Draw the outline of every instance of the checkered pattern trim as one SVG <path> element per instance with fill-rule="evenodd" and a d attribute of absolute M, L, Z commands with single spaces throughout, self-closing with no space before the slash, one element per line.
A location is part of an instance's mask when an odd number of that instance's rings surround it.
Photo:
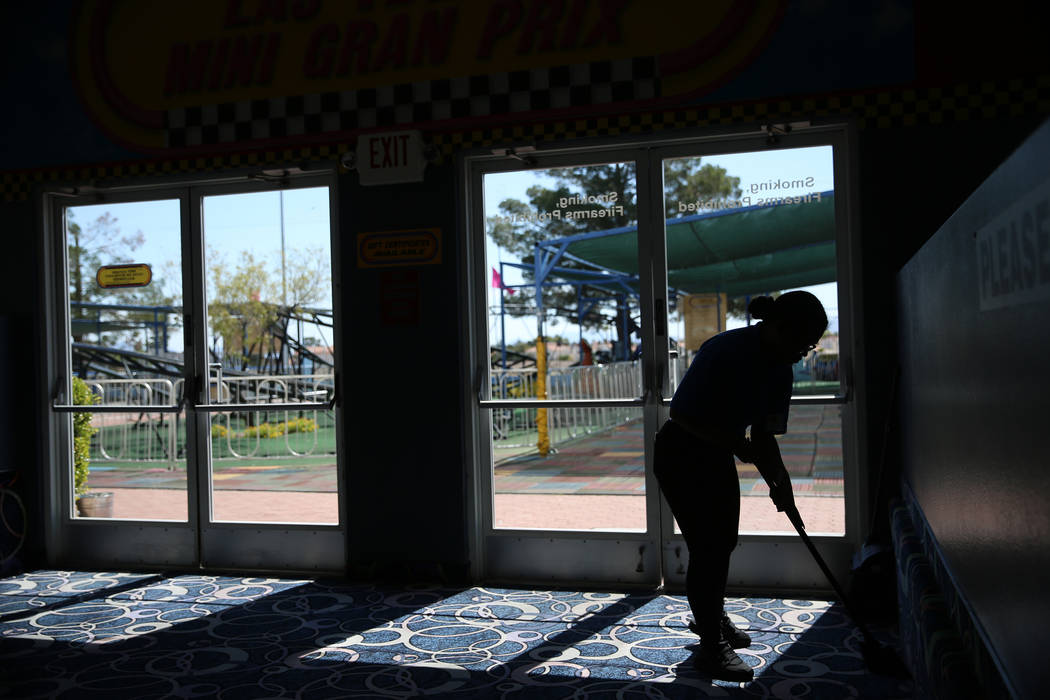
<path fill-rule="evenodd" d="M 461 149 L 633 134 L 645 134 L 678 129 L 855 117 L 859 129 L 885 129 L 1021 116 L 1027 114 L 1050 115 L 1050 75 L 1033 79 L 1015 79 L 998 83 L 988 82 L 922 89 L 912 88 L 834 96 L 808 97 L 710 106 L 555 122 L 537 122 L 532 124 L 431 135 L 431 139 L 445 157 Z"/>
<path fill-rule="evenodd" d="M 389 127 L 471 118 L 592 106 L 651 99 L 659 94 L 655 62 L 652 57 L 604 61 L 403 84 L 374 88 L 265 99 L 171 110 L 166 113 L 167 141 L 169 147 L 192 147 Z"/>
<path fill-rule="evenodd" d="M 106 165 L 36 170 L 31 172 L 11 172 L 0 174 L 0 200 L 5 201 L 21 201 L 27 199 L 37 185 L 65 183 L 80 185 L 89 185 L 101 180 L 113 180 L 130 177 L 147 177 L 153 175 L 184 175 L 222 171 L 244 167 L 277 168 L 304 161 L 319 160 L 334 160 L 341 154 L 353 148 L 353 143 L 341 144 L 326 144 L 320 146 L 259 151 L 226 155 L 124 163 Z"/>
<path fill-rule="evenodd" d="M 445 158 L 464 148 L 500 146 L 579 138 L 608 137 L 702 127 L 847 117 L 856 118 L 860 129 L 883 129 L 1035 115 L 1050 115 L 1050 75 L 993 82 L 963 83 L 948 87 L 910 88 L 860 93 L 719 105 L 581 119 L 522 123 L 502 127 L 426 133 L 425 137 Z M 251 151 L 245 153 L 86 167 L 0 173 L 0 197 L 4 201 L 18 201 L 27 199 L 39 182 L 88 182 L 92 180 L 144 175 L 197 173 L 247 166 L 281 166 L 303 160 L 330 160 L 354 148 L 354 143 L 334 139 L 324 145 Z M 294 112 L 302 105 L 302 128 L 313 126 L 316 119 L 332 119 L 319 113 L 306 114 L 307 106 L 316 109 L 312 96 L 296 99 L 282 98 L 272 114 L 283 114 L 257 118 L 268 122 L 259 129 L 298 129 L 299 121 L 288 119 L 289 104 Z M 557 95 L 557 105 L 565 98 L 564 74 L 550 69 L 545 80 L 537 77 L 536 90 L 517 91 L 527 93 L 530 111 Z M 182 110 L 202 121 L 197 127 L 203 140 L 205 127 L 214 129 L 216 136 L 256 127 L 250 122 L 241 125 L 217 122 L 204 127 L 204 118 L 218 120 L 220 106 Z M 465 110 L 462 84 L 447 81 L 446 108 Z M 369 115 L 338 112 L 340 127 L 353 121 L 361 129 L 369 119 L 378 118 L 380 107 L 372 106 Z M 495 115 L 496 96 L 483 93 L 478 83 L 477 103 Z M 223 107 L 223 115 L 244 113 L 244 106 Z M 603 97 L 612 82 L 590 87 Z M 501 80 L 488 75 L 489 85 L 502 86 Z M 389 88 L 390 95 L 404 94 L 405 88 Z M 436 102 L 432 99 L 430 117 L 436 120 Z M 337 92 L 339 104 L 350 97 Z M 356 105 L 363 99 L 359 93 L 352 98 Z M 635 80 L 636 98 L 643 97 Z M 551 75 L 556 73 L 556 85 L 552 86 Z M 651 89 L 659 87 L 653 76 Z M 269 111 L 272 100 L 264 100 Z M 527 71 L 530 81 L 535 72 Z M 436 94 L 444 94 L 444 86 Z"/>

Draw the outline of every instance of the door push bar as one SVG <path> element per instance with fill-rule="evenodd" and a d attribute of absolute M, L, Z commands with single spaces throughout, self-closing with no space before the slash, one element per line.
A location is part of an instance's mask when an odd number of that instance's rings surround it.
<path fill-rule="evenodd" d="M 184 408 L 201 412 L 263 411 L 268 410 L 333 410 L 336 404 L 336 396 L 335 391 L 327 402 L 242 403 L 236 404 L 210 404 L 198 405 L 187 402 L 184 398 L 174 405 L 105 405 L 83 404 L 73 405 L 53 404 L 51 409 L 58 413 L 180 413 Z"/>
<path fill-rule="evenodd" d="M 51 409 L 58 413 L 177 413 L 182 411 L 185 405 L 185 399 L 181 398 L 176 404 L 152 405 L 139 405 L 125 404 L 109 405 L 79 404 L 75 405 L 53 404 Z"/>

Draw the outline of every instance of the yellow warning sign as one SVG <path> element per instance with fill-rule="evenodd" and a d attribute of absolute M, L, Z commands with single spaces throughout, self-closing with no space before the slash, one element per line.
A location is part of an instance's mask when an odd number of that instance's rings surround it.
<path fill-rule="evenodd" d="M 436 228 L 417 229 L 358 233 L 358 267 L 385 267 L 436 264 L 441 263 L 441 230 Z"/>
<path fill-rule="evenodd" d="M 149 285 L 152 279 L 151 267 L 144 263 L 134 264 L 109 265 L 98 268 L 96 279 L 100 287 L 107 288 L 141 287 Z"/>

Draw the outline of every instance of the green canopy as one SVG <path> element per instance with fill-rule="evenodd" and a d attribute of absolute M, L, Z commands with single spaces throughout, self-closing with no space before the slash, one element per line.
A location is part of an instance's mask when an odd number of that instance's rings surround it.
<path fill-rule="evenodd" d="M 836 281 L 834 192 L 823 192 L 803 202 L 720 211 L 670 219 L 665 222 L 668 281 L 669 286 L 685 293 L 725 292 L 730 296 L 745 296 Z M 633 226 L 569 237 L 565 254 L 608 270 L 634 275 L 638 273 L 637 228 Z M 569 281 L 591 281 L 560 269 L 554 276 Z M 548 241 L 547 246 L 557 247 L 560 241 Z"/>

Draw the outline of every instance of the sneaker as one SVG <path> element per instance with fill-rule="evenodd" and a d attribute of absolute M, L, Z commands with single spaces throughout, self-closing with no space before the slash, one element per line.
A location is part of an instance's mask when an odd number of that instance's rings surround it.
<path fill-rule="evenodd" d="M 697 671 L 714 679 L 735 682 L 748 682 L 753 680 L 753 669 L 737 655 L 726 640 L 722 639 L 715 645 L 704 644 L 693 654 L 693 664 Z"/>
<path fill-rule="evenodd" d="M 724 611 L 720 623 L 721 638 L 729 643 L 733 649 L 740 649 L 749 647 L 751 644 L 751 638 L 747 633 L 735 627 Z M 688 627 L 693 633 L 701 636 L 699 627 L 694 620 L 690 620 Z"/>

